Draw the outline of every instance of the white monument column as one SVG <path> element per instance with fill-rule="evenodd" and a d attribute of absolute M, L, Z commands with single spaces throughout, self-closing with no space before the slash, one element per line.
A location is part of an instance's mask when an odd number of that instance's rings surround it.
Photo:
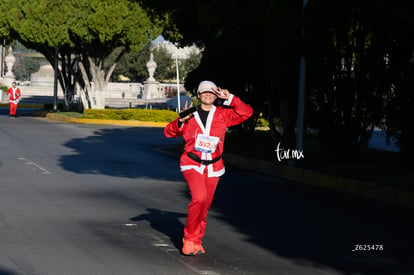
<path fill-rule="evenodd" d="M 4 48 L 2 44 L 0 44 L 0 64 L 4 64 L 4 59 L 3 48 Z M 0 83 L 3 78 L 4 73 L 3 71 L 4 69 L 4 65 L 3 68 L 0 68 Z"/>
<path fill-rule="evenodd" d="M 150 54 L 150 59 L 147 63 L 146 65 L 149 73 L 149 78 L 145 81 L 144 82 L 144 94 L 143 98 L 146 99 L 150 99 L 157 98 L 159 97 L 158 92 L 158 90 L 159 82 L 154 79 L 156 78 L 153 77 L 155 70 L 157 66 L 156 62 L 153 59 L 153 53 Z"/>
<path fill-rule="evenodd" d="M 10 87 L 13 81 L 15 81 L 15 77 L 12 71 L 12 69 L 16 60 L 16 59 L 12 53 L 12 47 L 10 46 L 8 50 L 8 54 L 5 58 L 5 60 L 7 67 L 7 71 L 4 77 L 4 84 L 9 87 Z"/>
<path fill-rule="evenodd" d="M 3 64 L 4 64 L 3 57 L 3 46 L 4 45 L 0 44 L 0 65 Z M 4 65 L 2 65 L 3 68 L 0 68 L 0 84 L 3 85 L 4 85 L 3 74 L 3 73 Z M 3 93 L 4 92 L 0 90 L 0 102 L 2 102 Z"/>

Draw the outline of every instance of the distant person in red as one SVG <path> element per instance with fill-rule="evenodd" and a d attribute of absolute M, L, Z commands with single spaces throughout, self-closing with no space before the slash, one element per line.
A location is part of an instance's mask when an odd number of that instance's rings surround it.
<path fill-rule="evenodd" d="M 183 245 L 182 252 L 186 255 L 193 255 L 205 253 L 204 247 L 202 245 L 202 239 L 204 235 L 207 223 L 207 214 L 213 199 L 216 188 L 220 177 L 225 173 L 225 169 L 222 157 L 226 128 L 242 123 L 252 115 L 252 108 L 231 93 L 226 89 L 220 89 L 212 81 L 202 81 L 198 87 L 197 93 L 201 103 L 194 112 L 183 117 L 179 117 L 167 125 L 164 131 L 166 137 L 177 137 L 182 136 L 185 142 L 184 151 L 180 159 L 180 167 L 189 188 L 191 196 L 191 201 L 188 207 L 188 212 L 186 224 L 184 231 Z M 221 107 L 214 104 L 217 99 L 224 101 Z"/>
<path fill-rule="evenodd" d="M 19 100 L 18 99 L 21 95 L 20 89 L 16 87 L 16 82 L 13 82 L 11 87 L 8 89 L 7 94 L 9 96 L 10 108 L 10 118 L 14 119 L 16 116 L 17 105 Z"/>

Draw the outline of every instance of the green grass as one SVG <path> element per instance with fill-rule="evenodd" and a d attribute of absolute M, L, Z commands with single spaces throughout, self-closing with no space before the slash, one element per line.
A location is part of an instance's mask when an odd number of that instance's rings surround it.
<path fill-rule="evenodd" d="M 74 118 L 82 118 L 85 116 L 81 113 L 77 112 L 60 112 L 57 114 L 62 115 Z"/>

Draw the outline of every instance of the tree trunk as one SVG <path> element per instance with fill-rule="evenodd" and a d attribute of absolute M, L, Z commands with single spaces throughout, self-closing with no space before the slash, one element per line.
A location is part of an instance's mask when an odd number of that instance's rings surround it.
<path fill-rule="evenodd" d="M 90 74 L 92 77 L 93 82 L 89 78 L 83 62 L 79 61 L 78 65 L 81 71 L 82 77 L 85 84 L 81 91 L 81 97 L 84 109 L 104 109 L 105 107 L 106 91 L 109 79 L 116 65 L 116 63 L 113 64 L 105 77 L 105 73 L 102 68 L 102 64 L 97 65 L 89 58 L 90 70 Z"/>

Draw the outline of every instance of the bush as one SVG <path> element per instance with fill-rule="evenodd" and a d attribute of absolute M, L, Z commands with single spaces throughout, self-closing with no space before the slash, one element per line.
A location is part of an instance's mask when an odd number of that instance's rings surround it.
<path fill-rule="evenodd" d="M 92 109 L 84 110 L 84 118 L 97 119 L 123 120 L 153 121 L 154 122 L 168 122 L 172 121 L 177 118 L 178 114 L 176 112 L 168 110 L 156 110 L 134 109 L 108 109 L 100 110 Z"/>
<path fill-rule="evenodd" d="M 268 127 L 269 125 L 268 121 L 262 116 L 260 115 L 256 123 L 256 127 Z"/>
<path fill-rule="evenodd" d="M 7 93 L 8 87 L 2 84 L 0 86 L 0 94 L 2 92 Z"/>

